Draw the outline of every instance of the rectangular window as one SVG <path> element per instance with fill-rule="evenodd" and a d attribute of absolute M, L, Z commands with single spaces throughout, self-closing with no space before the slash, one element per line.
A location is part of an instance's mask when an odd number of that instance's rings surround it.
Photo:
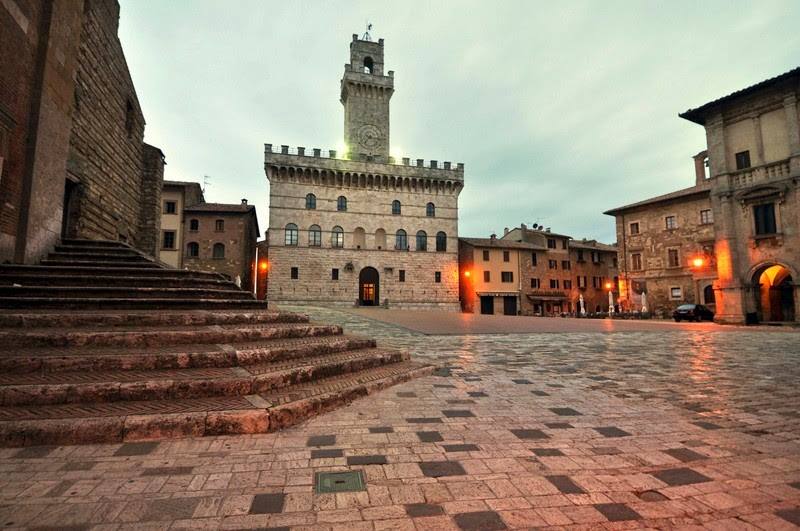
<path fill-rule="evenodd" d="M 550 288 L 553 289 L 558 289 L 559 285 L 559 281 L 556 279 L 550 279 Z"/>
<path fill-rule="evenodd" d="M 483 278 L 484 282 L 488 283 L 492 280 L 491 279 L 490 271 L 484 271 L 483 274 Z"/>
<path fill-rule="evenodd" d="M 679 287 L 671 287 L 670 290 L 670 295 L 671 299 L 675 299 L 679 300 L 682 299 L 682 289 Z"/>
<path fill-rule="evenodd" d="M 579 249 L 577 251 L 577 261 L 580 262 L 584 262 L 584 254 L 583 250 Z"/>
<path fill-rule="evenodd" d="M 668 249 L 668 267 L 679 267 L 680 265 L 679 258 L 679 254 L 677 249 Z"/>
<path fill-rule="evenodd" d="M 614 256 L 612 260 L 613 266 L 614 269 L 618 268 L 618 260 L 617 256 Z"/>
<path fill-rule="evenodd" d="M 190 231 L 198 231 L 199 229 L 199 220 L 195 219 L 191 219 L 190 222 Z"/>
<path fill-rule="evenodd" d="M 531 278 L 531 288 L 536 289 L 540 288 L 540 280 L 537 278 Z"/>
<path fill-rule="evenodd" d="M 642 259 L 641 254 L 637 253 L 635 253 L 631 255 L 631 269 L 635 271 L 643 270 L 642 269 Z"/>
<path fill-rule="evenodd" d="M 403 269 L 399 270 L 399 282 L 405 282 L 405 270 L 401 270 Z"/>
<path fill-rule="evenodd" d="M 548 264 L 549 269 L 557 269 L 557 260 L 550 260 L 549 259 Z"/>
<path fill-rule="evenodd" d="M 572 287 L 572 285 L 571 280 L 569 280 L 565 279 L 564 281 L 563 279 L 563 285 L 564 289 L 571 289 Z"/>
<path fill-rule="evenodd" d="M 634 223 L 630 223 L 630 229 L 629 231 L 631 235 L 638 235 L 640 231 L 639 230 L 639 223 L 637 222 L 632 222 Z"/>
<path fill-rule="evenodd" d="M 175 249 L 175 238 L 176 234 L 175 231 L 163 231 L 162 246 L 163 249 Z"/>
<path fill-rule="evenodd" d="M 503 261 L 505 262 L 509 262 L 510 260 L 510 252 L 508 251 L 503 251 Z"/>
<path fill-rule="evenodd" d="M 757 205 L 753 207 L 754 218 L 755 222 L 755 231 L 756 235 L 764 235 L 775 234 L 777 231 L 774 207 L 774 203 L 769 203 L 767 204 Z"/>
<path fill-rule="evenodd" d="M 596 251 L 591 251 L 591 257 L 592 263 L 596 264 L 600 263 L 600 256 L 598 252 Z"/>
<path fill-rule="evenodd" d="M 562 240 L 562 249 L 567 249 L 568 247 L 568 241 L 565 239 L 566 240 Z"/>
<path fill-rule="evenodd" d="M 598 281 L 597 283 L 598 277 L 593 276 L 592 279 L 592 284 L 593 288 L 598 288 Z"/>
<path fill-rule="evenodd" d="M 537 256 L 535 252 L 532 252 L 531 254 L 532 266 L 537 266 Z"/>
<path fill-rule="evenodd" d="M 571 269 L 571 265 L 569 260 L 562 260 L 562 269 L 565 270 L 569 270 Z"/>
<path fill-rule="evenodd" d="M 333 268 L 331 272 L 331 279 L 335 281 L 338 281 L 339 279 L 339 269 L 337 268 Z"/>
<path fill-rule="evenodd" d="M 482 255 L 483 253 L 483 261 L 489 261 L 489 251 L 487 250 L 483 250 Z"/>
<path fill-rule="evenodd" d="M 164 209 L 166 214 L 175 214 L 177 213 L 177 209 L 176 202 L 174 201 L 166 201 L 165 204 L 165 209 Z"/>
<path fill-rule="evenodd" d="M 736 168 L 737 170 L 748 169 L 751 165 L 749 150 L 747 150 L 735 154 Z"/>
<path fill-rule="evenodd" d="M 297 267 L 291 267 L 290 274 L 290 278 L 293 279 L 298 279 L 299 277 L 299 268 Z"/>
<path fill-rule="evenodd" d="M 551 249 L 555 249 L 556 247 L 556 240 L 551 238 L 548 238 L 547 241 L 547 247 Z"/>
<path fill-rule="evenodd" d="M 585 276 L 577 276 L 578 287 L 581 288 L 585 289 L 587 286 L 587 277 Z"/>
<path fill-rule="evenodd" d="M 713 223 L 713 217 L 712 210 L 708 209 L 705 209 L 700 211 L 700 223 L 703 224 L 709 224 Z"/>
<path fill-rule="evenodd" d="M 676 229 L 677 228 L 677 224 L 676 217 L 674 216 L 666 216 L 665 219 L 665 228 L 668 230 Z"/>
<path fill-rule="evenodd" d="M 441 272 L 437 271 L 435 273 L 435 283 L 441 283 Z"/>
<path fill-rule="evenodd" d="M 225 220 L 219 219 L 215 221 L 215 231 L 220 232 L 224 231 L 224 221 Z"/>
<path fill-rule="evenodd" d="M 501 281 L 505 283 L 509 283 L 513 282 L 513 272 L 504 271 L 502 272 L 501 273 Z"/>

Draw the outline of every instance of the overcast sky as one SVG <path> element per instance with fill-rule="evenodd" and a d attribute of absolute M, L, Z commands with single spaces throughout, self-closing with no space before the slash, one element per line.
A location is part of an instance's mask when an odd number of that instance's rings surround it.
<path fill-rule="evenodd" d="M 245 197 L 257 207 L 262 233 L 266 226 L 269 188 L 263 170 L 263 144 L 334 148 L 343 140 L 343 112 L 338 89 L 353 33 L 363 33 L 366 20 L 373 23 L 372 39 L 385 38 L 386 68 L 395 71 L 395 92 L 391 105 L 392 149 L 412 157 L 466 163 L 465 187 L 460 197 L 460 236 L 482 236 L 524 223 L 540 223 L 562 233 L 614 242 L 614 221 L 602 211 L 693 184 L 692 155 L 706 147 L 703 128 L 677 117 L 678 113 L 800 65 L 800 1 L 771 1 L 499 1 L 279 1 L 121 0 L 120 35 L 146 121 L 146 140 L 166 152 L 166 179 L 202 181 L 208 175 L 207 201 L 236 202 Z"/>

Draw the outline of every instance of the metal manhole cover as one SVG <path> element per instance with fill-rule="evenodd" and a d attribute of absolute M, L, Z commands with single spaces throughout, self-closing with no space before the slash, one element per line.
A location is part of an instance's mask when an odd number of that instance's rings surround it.
<path fill-rule="evenodd" d="M 315 479 L 316 490 L 318 494 L 325 493 L 347 492 L 354 491 L 361 491 L 365 490 L 365 481 L 362 471 L 337 472 L 316 472 Z"/>

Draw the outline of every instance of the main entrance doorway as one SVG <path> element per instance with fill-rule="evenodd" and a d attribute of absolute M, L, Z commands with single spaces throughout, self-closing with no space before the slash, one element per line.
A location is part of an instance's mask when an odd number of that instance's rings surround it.
<path fill-rule="evenodd" d="M 794 287 L 792 277 L 788 269 L 780 265 L 773 265 L 755 272 L 753 283 L 757 288 L 755 292 L 758 311 L 760 320 L 777 322 L 784 321 L 795 321 Z"/>
<path fill-rule="evenodd" d="M 503 296 L 504 308 L 504 315 L 517 315 L 517 296 Z"/>
<path fill-rule="evenodd" d="M 490 315 L 494 313 L 494 296 L 480 296 L 480 300 L 481 314 Z"/>
<path fill-rule="evenodd" d="M 359 274 L 359 304 L 365 306 L 373 306 L 379 304 L 379 275 L 377 269 L 370 267 L 364 267 Z"/>

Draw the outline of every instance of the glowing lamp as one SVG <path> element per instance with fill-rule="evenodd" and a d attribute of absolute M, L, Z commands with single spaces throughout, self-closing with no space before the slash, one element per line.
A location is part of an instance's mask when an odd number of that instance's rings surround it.
<path fill-rule="evenodd" d="M 259 265 L 261 271 L 266 271 L 268 268 L 268 262 L 266 261 L 261 261 Z"/>
<path fill-rule="evenodd" d="M 611 282 L 606 282 L 605 285 L 606 289 L 611 290 L 613 285 Z"/>
<path fill-rule="evenodd" d="M 471 272 L 468 270 L 464 272 L 464 276 L 468 278 L 471 276 Z"/>
<path fill-rule="evenodd" d="M 704 263 L 704 262 L 703 258 L 699 257 L 697 257 L 692 260 L 692 265 L 697 268 L 703 267 Z"/>

